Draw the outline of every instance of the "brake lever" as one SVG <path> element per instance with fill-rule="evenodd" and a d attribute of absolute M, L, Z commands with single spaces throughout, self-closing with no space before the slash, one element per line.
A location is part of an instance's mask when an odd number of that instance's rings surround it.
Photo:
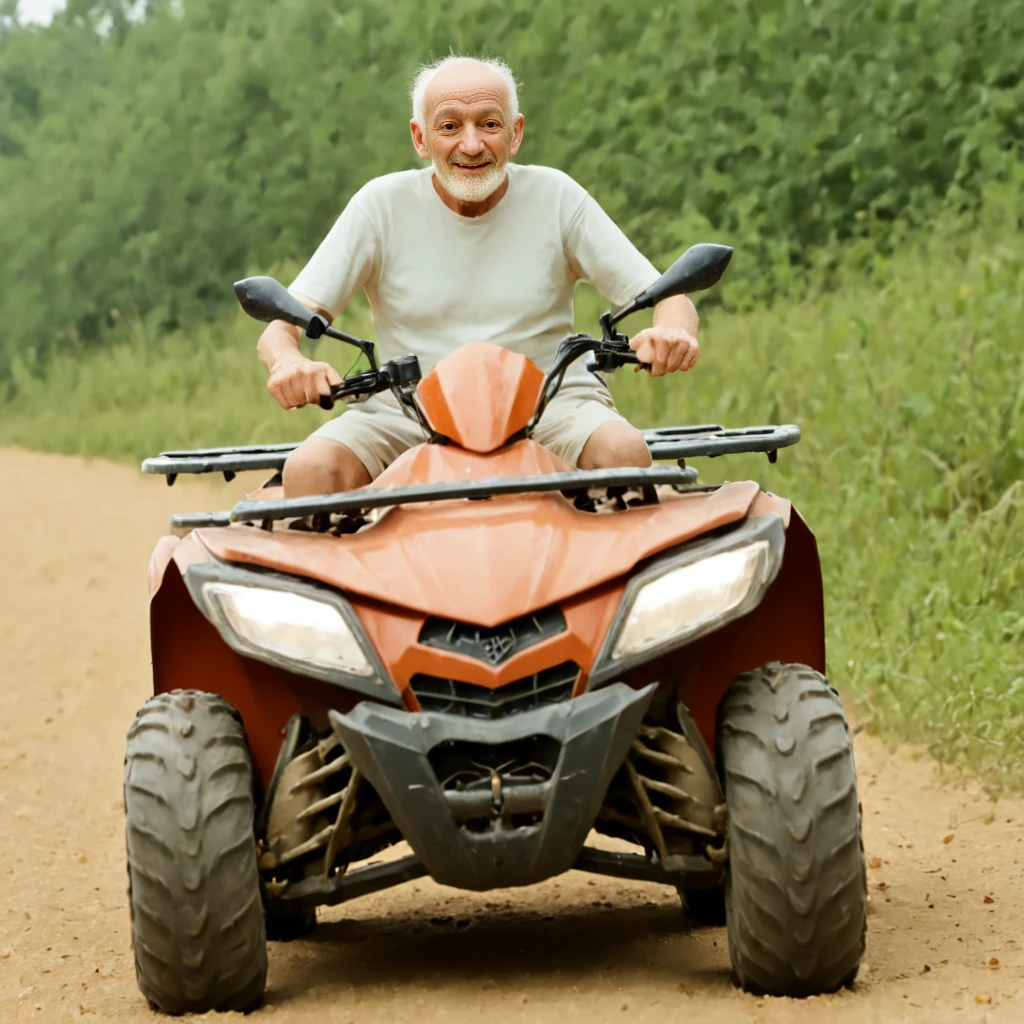
<path fill-rule="evenodd" d="M 640 361 L 634 352 L 627 347 L 623 349 L 613 344 L 607 344 L 601 348 L 594 351 L 591 366 L 595 371 L 613 371 L 625 365 L 635 365 L 643 369 L 650 370 L 650 364 Z"/>
<path fill-rule="evenodd" d="M 345 378 L 341 384 L 332 386 L 330 392 L 319 397 L 319 407 L 325 410 L 332 410 L 336 402 L 354 398 L 358 396 L 368 396 L 387 389 L 391 384 L 390 379 L 386 377 L 379 371 L 369 371 Z"/>
<path fill-rule="evenodd" d="M 394 386 L 415 386 L 422 377 L 419 362 L 416 356 L 406 355 L 397 357 L 386 363 L 378 370 L 372 370 L 344 378 L 341 384 L 332 386 L 330 393 L 319 397 L 319 406 L 325 410 L 331 410 L 337 401 L 358 398 L 362 399 L 390 389 Z"/>

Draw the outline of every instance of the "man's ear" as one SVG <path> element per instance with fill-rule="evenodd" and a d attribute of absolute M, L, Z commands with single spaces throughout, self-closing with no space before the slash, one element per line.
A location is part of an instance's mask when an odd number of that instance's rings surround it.
<path fill-rule="evenodd" d="M 520 113 L 516 119 L 513 126 L 513 137 L 510 149 L 510 156 L 514 157 L 518 151 L 522 142 L 524 126 L 524 116 Z"/>
<path fill-rule="evenodd" d="M 424 159 L 430 159 L 430 153 L 425 143 L 424 134 L 420 125 L 414 119 L 410 123 L 410 130 L 413 144 L 416 151 L 419 156 Z"/>

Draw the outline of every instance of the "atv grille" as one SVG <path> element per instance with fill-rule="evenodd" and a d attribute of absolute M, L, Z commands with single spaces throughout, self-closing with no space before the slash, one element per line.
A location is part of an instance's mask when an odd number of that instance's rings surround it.
<path fill-rule="evenodd" d="M 494 627 L 484 627 L 433 617 L 427 619 L 419 633 L 419 643 L 428 646 L 461 654 L 496 666 L 506 661 L 517 653 L 565 631 L 567 622 L 556 605 Z"/>
<path fill-rule="evenodd" d="M 566 700 L 571 697 L 580 669 L 576 663 L 568 661 L 494 689 L 460 681 L 419 674 L 413 677 L 410 684 L 423 711 L 452 714 L 473 718 L 496 719 Z"/>

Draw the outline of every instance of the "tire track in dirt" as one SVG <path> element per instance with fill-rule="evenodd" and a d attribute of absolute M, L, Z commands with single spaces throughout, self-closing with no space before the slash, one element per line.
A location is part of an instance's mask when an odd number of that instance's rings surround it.
<path fill-rule="evenodd" d="M 989 803 L 975 786 L 943 788 L 931 764 L 861 734 L 857 741 L 872 900 L 866 965 L 854 990 L 801 1002 L 747 996 L 730 985 L 724 929 L 689 930 L 674 893 L 652 886 L 571 873 L 531 889 L 470 894 L 420 881 L 327 911 L 309 940 L 271 945 L 267 1004 L 251 1019 L 281 1022 L 470 1021 L 572 1022 L 693 1020 L 703 1022 L 1024 1021 L 1024 800 Z M 228 507 L 245 485 L 183 479 L 174 490 L 123 465 L 0 449 L 0 483 L 5 547 L 0 589 L 0 1021 L 157 1021 L 135 986 L 126 902 L 121 780 L 125 733 L 137 708 L 149 696 L 145 576 L 149 553 L 170 512 Z"/>

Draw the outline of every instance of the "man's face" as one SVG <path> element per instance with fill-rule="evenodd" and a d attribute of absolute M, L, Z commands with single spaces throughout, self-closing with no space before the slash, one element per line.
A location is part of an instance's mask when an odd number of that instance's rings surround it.
<path fill-rule="evenodd" d="M 437 177 L 444 188 L 460 202 L 481 202 L 497 190 L 505 180 L 507 164 L 518 150 L 522 135 L 523 119 L 521 115 L 514 120 L 510 119 L 507 87 L 500 75 L 485 66 L 461 64 L 440 71 L 431 82 L 425 96 L 425 126 L 411 125 L 414 144 L 419 154 L 432 160 Z"/>

